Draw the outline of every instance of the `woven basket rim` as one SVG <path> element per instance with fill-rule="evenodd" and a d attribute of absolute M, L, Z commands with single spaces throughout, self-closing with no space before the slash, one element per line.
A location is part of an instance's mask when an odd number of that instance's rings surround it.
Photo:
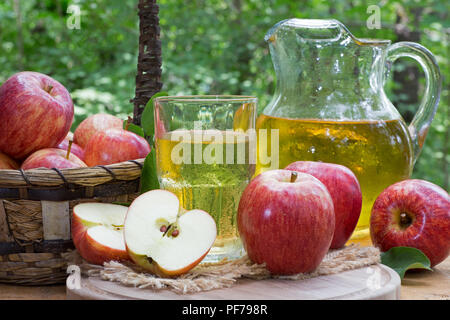
<path fill-rule="evenodd" d="M 127 181 L 134 180 L 140 177 L 145 158 L 132 160 L 103 166 L 63 169 L 53 169 L 41 168 L 26 170 L 18 170 L 0 169 L 0 189 L 5 188 L 42 187 L 52 187 L 61 186 L 67 184 L 71 184 L 81 186 L 94 186 L 107 183 L 113 181 Z"/>

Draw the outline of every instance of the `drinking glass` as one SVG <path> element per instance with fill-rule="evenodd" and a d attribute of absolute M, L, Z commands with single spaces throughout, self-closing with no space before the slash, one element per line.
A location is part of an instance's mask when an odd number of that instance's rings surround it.
<path fill-rule="evenodd" d="M 241 195 L 254 173 L 256 160 L 256 144 L 255 125 L 257 110 L 257 98 L 250 96 L 220 95 L 222 96 L 169 96 L 156 98 L 154 102 L 155 112 L 155 134 L 157 173 L 161 188 L 173 192 L 178 196 L 181 206 L 187 210 L 198 209 L 206 211 L 214 218 L 217 228 L 217 236 L 216 241 L 203 262 L 217 262 L 225 258 L 231 260 L 239 258 L 245 253 L 238 233 L 236 216 Z"/>

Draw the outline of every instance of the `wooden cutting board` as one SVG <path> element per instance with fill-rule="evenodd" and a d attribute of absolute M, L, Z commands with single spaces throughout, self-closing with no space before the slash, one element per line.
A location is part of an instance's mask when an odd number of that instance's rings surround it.
<path fill-rule="evenodd" d="M 105 281 L 95 277 L 81 278 L 81 289 L 70 289 L 66 286 L 67 299 L 84 300 L 136 300 L 195 299 L 206 300 L 210 299 L 221 300 L 296 300 L 349 299 L 387 299 L 396 300 L 400 298 L 400 288 L 401 282 L 397 273 L 384 265 L 374 265 L 367 267 L 353 270 L 334 275 L 324 276 L 299 281 L 272 279 L 259 281 L 246 279 L 239 280 L 233 287 L 192 294 L 181 295 L 168 290 L 162 290 L 142 289 L 124 286 L 118 283 Z"/>

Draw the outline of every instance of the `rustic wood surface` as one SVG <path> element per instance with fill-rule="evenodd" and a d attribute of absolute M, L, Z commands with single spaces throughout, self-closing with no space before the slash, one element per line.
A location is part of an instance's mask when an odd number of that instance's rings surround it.
<path fill-rule="evenodd" d="M 408 273 L 402 282 L 401 291 L 401 299 L 412 300 L 426 300 L 431 299 L 433 300 L 450 299 L 450 257 L 435 268 L 433 272 L 428 271 L 412 272 Z M 66 299 L 66 290 L 65 285 L 37 287 L 29 287 L 15 286 L 0 284 L 0 300 L 62 300 Z"/>
<path fill-rule="evenodd" d="M 401 291 L 401 299 L 412 300 L 424 300 L 431 299 L 433 300 L 450 299 L 450 256 L 446 260 L 434 268 L 434 272 L 426 271 L 408 272 L 402 282 Z M 62 300 L 66 299 L 66 285 L 35 287 L 25 287 L 0 284 L 0 300 L 10 299 L 21 300 Z"/>

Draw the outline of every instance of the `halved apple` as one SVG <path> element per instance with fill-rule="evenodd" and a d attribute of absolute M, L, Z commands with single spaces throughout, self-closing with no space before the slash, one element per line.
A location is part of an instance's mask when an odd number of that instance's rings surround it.
<path fill-rule="evenodd" d="M 128 208 L 125 206 L 103 203 L 83 203 L 76 205 L 73 209 L 72 224 L 71 229 L 73 242 L 80 255 L 89 263 L 101 265 L 105 262 L 114 260 L 119 261 L 130 260 L 126 249 L 123 234 L 123 224 Z"/>
<path fill-rule="evenodd" d="M 215 221 L 207 212 L 200 210 L 194 210 L 186 211 L 180 207 L 180 203 L 176 195 L 166 190 L 152 190 L 141 195 L 133 201 L 128 210 L 124 225 L 124 236 L 127 250 L 130 257 L 137 265 L 154 274 L 164 277 L 176 276 L 185 273 L 197 265 L 207 254 L 215 241 L 217 233 Z"/>

